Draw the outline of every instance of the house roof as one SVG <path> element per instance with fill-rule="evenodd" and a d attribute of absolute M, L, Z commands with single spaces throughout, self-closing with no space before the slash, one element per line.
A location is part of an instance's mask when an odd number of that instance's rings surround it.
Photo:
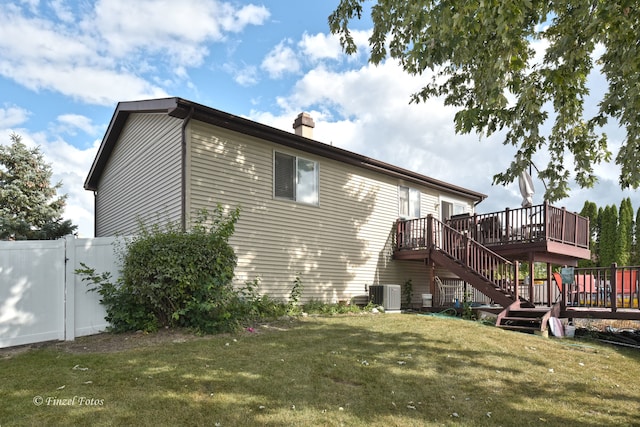
<path fill-rule="evenodd" d="M 96 191 L 99 180 L 130 113 L 163 113 L 181 119 L 191 118 L 288 147 L 356 166 L 371 170 L 410 182 L 472 199 L 479 203 L 487 197 L 486 195 L 383 162 L 343 149 L 278 129 L 177 97 L 138 101 L 120 102 L 117 106 L 84 184 L 86 190 Z"/>

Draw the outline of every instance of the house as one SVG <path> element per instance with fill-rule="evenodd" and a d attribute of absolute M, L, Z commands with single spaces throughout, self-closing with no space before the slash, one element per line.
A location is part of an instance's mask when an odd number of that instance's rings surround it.
<path fill-rule="evenodd" d="M 134 234 L 140 219 L 146 224 L 176 222 L 186 229 L 195 213 L 203 208 L 210 208 L 219 203 L 228 208 L 241 206 L 241 214 L 231 241 L 238 257 L 235 280 L 239 283 L 261 277 L 261 292 L 283 299 L 289 295 L 294 279 L 299 273 L 304 285 L 303 300 L 316 299 L 330 302 L 346 300 L 366 293 L 368 286 L 380 284 L 401 284 L 412 280 L 414 303 L 420 303 L 420 293 L 431 293 L 433 271 L 423 263 L 394 259 L 395 224 L 398 218 L 418 218 L 430 215 L 444 220 L 455 214 L 473 214 L 475 207 L 486 195 L 314 140 L 312 136 L 314 121 L 305 113 L 294 120 L 294 132 L 287 132 L 180 98 L 119 102 L 83 187 L 95 194 L 95 237 Z"/>

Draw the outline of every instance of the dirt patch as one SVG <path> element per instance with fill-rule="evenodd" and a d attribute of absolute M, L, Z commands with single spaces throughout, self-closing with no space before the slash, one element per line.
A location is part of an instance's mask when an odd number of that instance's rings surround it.
<path fill-rule="evenodd" d="M 145 348 L 173 342 L 184 342 L 208 338 L 205 336 L 199 336 L 190 331 L 182 329 L 165 329 L 152 333 L 135 332 L 125 333 L 103 333 L 94 335 L 79 337 L 72 341 L 52 341 L 12 347 L 4 349 L 0 349 L 0 358 L 9 358 L 17 354 L 23 353 L 33 349 L 39 349 L 48 348 L 73 353 L 105 353 L 118 352 L 136 348 Z"/>
<path fill-rule="evenodd" d="M 151 333 L 138 332 L 120 333 L 104 333 L 76 338 L 74 341 L 53 341 L 31 344 L 0 349 L 0 361 L 31 350 L 47 348 L 78 354 L 103 353 L 114 353 L 139 348 L 147 348 L 170 343 L 178 343 L 199 340 L 207 340 L 216 337 L 225 336 L 230 334 L 206 335 L 198 335 L 187 329 L 175 328 L 171 329 L 164 329 Z M 248 328 L 240 332 L 246 334 L 266 333 L 286 330 L 291 327 L 291 320 L 283 320 Z"/>

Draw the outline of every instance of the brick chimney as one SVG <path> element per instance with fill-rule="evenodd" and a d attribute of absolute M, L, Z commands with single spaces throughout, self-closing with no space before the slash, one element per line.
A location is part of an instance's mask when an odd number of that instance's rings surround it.
<path fill-rule="evenodd" d="M 302 136 L 311 139 L 313 138 L 313 128 L 315 127 L 315 123 L 309 114 L 304 112 L 299 114 L 297 118 L 294 121 L 293 126 L 296 135 Z"/>

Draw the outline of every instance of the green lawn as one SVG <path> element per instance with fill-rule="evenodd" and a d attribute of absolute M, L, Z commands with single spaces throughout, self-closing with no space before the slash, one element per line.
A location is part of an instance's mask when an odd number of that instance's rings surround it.
<path fill-rule="evenodd" d="M 579 340 L 558 340 L 500 330 L 475 322 L 420 315 L 364 315 L 313 317 L 256 328 L 255 332 L 181 340 L 169 339 L 123 351 L 91 352 L 94 337 L 79 338 L 69 350 L 68 345 L 55 345 L 14 355 L 0 354 L 0 425 L 99 425 L 342 426 L 407 426 L 430 425 L 517 426 L 528 425 L 569 426 L 638 425 L 640 410 L 640 352 Z M 112 340 L 134 340 L 136 335 L 116 335 Z"/>

